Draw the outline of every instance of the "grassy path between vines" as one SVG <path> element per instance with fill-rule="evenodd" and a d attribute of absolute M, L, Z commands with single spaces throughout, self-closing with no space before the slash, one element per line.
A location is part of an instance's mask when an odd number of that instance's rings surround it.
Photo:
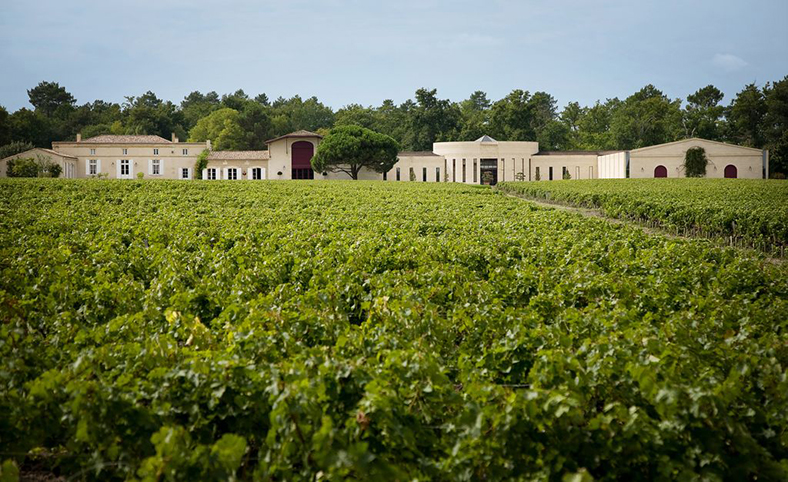
<path fill-rule="evenodd" d="M 760 251 L 750 248 L 734 246 L 730 246 L 723 242 L 721 238 L 682 235 L 669 232 L 668 230 L 647 226 L 636 221 L 606 216 L 601 209 L 586 208 L 560 202 L 548 202 L 543 199 L 537 199 L 530 197 L 501 190 L 496 190 L 507 196 L 515 198 L 529 202 L 541 207 L 576 213 L 586 217 L 597 218 L 602 219 L 612 224 L 622 225 L 626 225 L 638 228 L 651 235 L 655 235 L 664 236 L 673 239 L 702 239 L 712 241 L 716 244 L 731 247 L 750 254 L 760 253 Z M 780 264 L 784 262 L 784 258 L 765 256 L 765 260 L 774 264 Z"/>

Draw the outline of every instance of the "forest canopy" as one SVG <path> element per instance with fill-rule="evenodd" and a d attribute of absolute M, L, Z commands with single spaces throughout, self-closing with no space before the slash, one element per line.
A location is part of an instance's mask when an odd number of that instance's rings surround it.
<path fill-rule="evenodd" d="M 787 77 L 764 85 L 748 84 L 726 103 L 722 92 L 713 85 L 703 86 L 683 99 L 671 98 L 651 84 L 623 99 L 611 98 L 586 107 L 571 101 L 560 110 L 555 98 L 548 93 L 516 89 L 502 99 L 492 100 L 482 91 L 473 92 L 468 99 L 457 101 L 440 98 L 436 89 L 418 89 L 413 98 L 399 104 L 387 99 L 380 106 L 346 105 L 335 111 L 314 97 L 278 98 L 271 102 L 265 93 L 252 97 L 242 90 L 227 94 L 192 92 L 179 103 L 161 99 L 150 91 L 138 96 L 129 96 L 120 104 L 100 100 L 79 104 L 74 96 L 56 82 L 42 82 L 27 91 L 32 109 L 22 108 L 12 113 L 0 105 L 0 146 L 30 144 L 39 147 L 50 147 L 52 141 L 73 140 L 78 132 L 85 138 L 102 134 L 151 134 L 169 138 L 173 132 L 181 139 L 211 140 L 217 149 L 264 150 L 266 140 L 300 129 L 326 134 L 333 126 L 358 125 L 392 137 L 405 150 L 430 150 L 435 141 L 469 141 L 486 134 L 500 140 L 538 140 L 541 150 L 578 150 L 631 149 L 692 137 L 698 137 L 770 150 L 771 173 L 788 173 L 788 81 Z"/>

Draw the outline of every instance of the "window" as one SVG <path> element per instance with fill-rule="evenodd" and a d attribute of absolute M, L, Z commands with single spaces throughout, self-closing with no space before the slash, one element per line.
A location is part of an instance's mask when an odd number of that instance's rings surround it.
<path fill-rule="evenodd" d="M 400 181 L 401 179 L 400 169 L 398 166 L 396 169 L 396 181 Z"/>
<path fill-rule="evenodd" d="M 228 168 L 227 170 L 227 174 L 226 179 L 231 180 L 237 180 L 238 176 L 238 169 L 236 168 Z"/>
<path fill-rule="evenodd" d="M 538 166 L 536 167 L 535 168 L 535 176 L 536 180 L 541 180 L 540 171 L 540 167 Z"/>
<path fill-rule="evenodd" d="M 435 178 L 436 182 L 441 182 L 440 175 L 440 167 L 436 167 L 435 170 Z"/>
<path fill-rule="evenodd" d="M 551 180 L 553 180 L 553 168 L 551 165 L 549 168 L 549 175 L 548 179 Z"/>
<path fill-rule="evenodd" d="M 259 167 L 256 167 L 251 169 L 251 179 L 254 180 L 263 180 L 264 178 L 264 172 L 263 168 Z"/>
<path fill-rule="evenodd" d="M 128 153 L 128 149 L 127 148 L 123 148 L 122 150 L 122 154 L 125 155 L 129 154 Z"/>
<path fill-rule="evenodd" d="M 504 181 L 506 180 L 505 171 L 506 173 L 505 160 L 503 157 L 501 160 L 501 171 L 502 179 L 500 180 Z"/>
<path fill-rule="evenodd" d="M 184 148 L 182 151 L 183 155 L 188 155 L 188 149 Z"/>
<path fill-rule="evenodd" d="M 151 175 L 160 175 L 161 173 L 161 161 L 157 159 L 151 161 Z"/>
<path fill-rule="evenodd" d="M 427 169 L 428 168 L 424 167 L 423 168 L 422 174 L 423 182 L 427 182 Z"/>
<path fill-rule="evenodd" d="M 462 159 L 462 182 L 465 183 L 466 181 L 466 159 Z"/>
<path fill-rule="evenodd" d="M 97 160 L 93 159 L 88 161 L 88 174 L 91 175 L 97 175 L 98 173 L 98 164 Z"/>
<path fill-rule="evenodd" d="M 580 166 L 576 166 L 575 173 L 575 179 L 579 179 L 580 177 Z"/>
<path fill-rule="evenodd" d="M 181 179 L 189 179 L 189 168 L 181 168 Z"/>
<path fill-rule="evenodd" d="M 159 155 L 159 150 L 158 148 L 154 148 L 153 150 L 153 154 L 155 155 Z"/>
<path fill-rule="evenodd" d="M 127 160 L 121 160 L 120 163 L 120 173 L 121 177 L 126 177 L 130 176 L 130 160 L 126 159 Z"/>
<path fill-rule="evenodd" d="M 409 181 L 415 181 L 416 179 L 416 177 L 413 166 L 412 168 L 411 166 L 409 169 Z"/>
<path fill-rule="evenodd" d="M 477 171 L 477 159 L 473 159 L 473 182 L 476 183 L 478 182 Z"/>
<path fill-rule="evenodd" d="M 383 180 L 386 181 L 387 179 L 387 172 L 384 172 L 383 175 Z"/>
<path fill-rule="evenodd" d="M 456 159 L 453 159 L 452 162 L 452 182 L 456 182 Z"/>
<path fill-rule="evenodd" d="M 568 170 L 566 166 L 563 166 L 562 169 L 562 179 L 566 179 L 568 172 Z"/>
<path fill-rule="evenodd" d="M 96 150 L 95 148 L 91 148 L 90 151 L 90 155 L 94 155 L 96 154 Z"/>
<path fill-rule="evenodd" d="M 217 178 L 217 169 L 215 168 L 208 168 L 206 171 L 208 181 L 209 180 L 216 180 Z"/>

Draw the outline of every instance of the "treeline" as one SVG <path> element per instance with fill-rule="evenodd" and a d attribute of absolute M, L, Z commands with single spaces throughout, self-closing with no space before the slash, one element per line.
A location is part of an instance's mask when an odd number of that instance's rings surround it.
<path fill-rule="evenodd" d="M 651 84 L 622 100 L 615 98 L 586 107 L 572 101 L 560 110 L 555 99 L 549 93 L 515 90 L 502 99 L 493 102 L 482 90 L 459 102 L 439 98 L 436 90 L 418 89 L 414 98 L 397 105 L 390 99 L 375 107 L 351 104 L 334 111 L 316 98 L 279 98 L 271 102 L 264 93 L 252 98 L 242 90 L 220 96 L 215 92 L 192 92 L 178 104 L 158 98 L 152 91 L 137 97 L 128 97 L 120 104 L 101 101 L 78 105 L 75 98 L 63 87 L 54 82 L 42 82 L 27 92 L 34 110 L 23 108 L 11 113 L 0 106 L 0 146 L 16 143 L 0 151 L 6 153 L 28 143 L 46 148 L 55 140 L 73 140 L 80 131 L 84 138 L 102 134 L 155 134 L 168 138 L 173 131 L 181 139 L 199 141 L 211 139 L 216 149 L 265 149 L 265 140 L 299 129 L 324 133 L 333 126 L 355 124 L 389 135 L 398 141 L 403 150 L 430 150 L 434 141 L 473 140 L 486 133 L 499 140 L 536 140 L 542 150 L 573 150 L 630 149 L 692 137 L 697 137 L 769 149 L 773 172 L 788 173 L 788 81 L 788 76 L 760 87 L 754 84 L 746 85 L 728 104 L 723 101 L 723 92 L 711 85 L 702 88 L 682 99 L 671 99 Z"/>

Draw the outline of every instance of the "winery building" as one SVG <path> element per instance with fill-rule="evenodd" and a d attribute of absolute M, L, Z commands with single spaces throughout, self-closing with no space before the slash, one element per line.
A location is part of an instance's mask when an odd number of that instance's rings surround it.
<path fill-rule="evenodd" d="M 693 147 L 702 147 L 709 161 L 707 178 L 768 178 L 768 151 L 696 138 L 630 150 L 594 151 L 540 151 L 538 142 L 518 141 L 499 141 L 484 135 L 475 141 L 463 142 L 435 142 L 431 151 L 402 151 L 394 167 L 387 174 L 361 170 L 359 179 L 410 182 L 449 182 L 471 184 L 495 184 L 501 181 L 618 178 L 635 178 L 684 177 L 683 164 L 686 151 Z M 32 158 L 56 163 L 62 167 L 62 178 L 100 177 L 126 179 L 136 178 L 193 180 L 198 177 L 194 171 L 198 155 L 208 150 L 207 165 L 200 173 L 203 180 L 223 180 L 349 179 L 345 173 L 314 172 L 310 161 L 322 139 L 318 133 L 301 130 L 269 140 L 265 151 L 229 151 L 213 150 L 210 142 L 180 142 L 174 134 L 170 140 L 155 135 L 102 135 L 82 140 L 80 134 L 75 141 L 53 142 L 52 149 L 37 148 L 0 160 L 0 177 L 6 177 L 8 161 L 18 158 Z"/>

